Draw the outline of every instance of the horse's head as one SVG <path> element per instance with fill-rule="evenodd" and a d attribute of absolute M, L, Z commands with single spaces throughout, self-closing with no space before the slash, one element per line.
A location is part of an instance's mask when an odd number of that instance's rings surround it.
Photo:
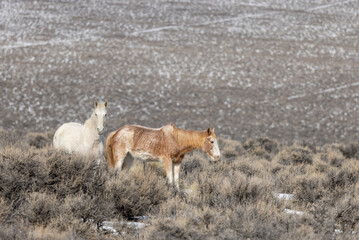
<path fill-rule="evenodd" d="M 100 103 L 96 101 L 95 100 L 94 105 L 95 108 L 93 114 L 94 116 L 96 129 L 99 135 L 102 135 L 104 131 L 104 123 L 106 119 L 107 113 L 107 102 L 101 103 Z"/>
<path fill-rule="evenodd" d="M 201 149 L 205 152 L 210 156 L 213 161 L 219 161 L 220 159 L 220 152 L 216 136 L 214 133 L 214 127 L 211 131 L 209 127 L 207 130 L 207 132 L 208 136 L 205 139 L 203 143 Z"/>

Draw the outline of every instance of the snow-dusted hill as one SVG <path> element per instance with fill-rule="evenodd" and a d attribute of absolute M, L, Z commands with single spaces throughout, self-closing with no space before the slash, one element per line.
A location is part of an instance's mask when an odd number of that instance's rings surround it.
<path fill-rule="evenodd" d="M 298 1 L 269 0 L 261 1 L 224 1 L 220 0 L 198 1 L 29 1 L 1 1 L 0 9 L 0 128 L 35 130 L 41 131 L 55 128 L 65 121 L 84 121 L 90 114 L 93 101 L 100 99 L 110 101 L 110 115 L 107 123 L 108 131 L 129 123 L 158 127 L 172 121 L 178 126 L 195 129 L 215 128 L 219 136 L 241 140 L 264 135 L 288 141 L 304 140 L 322 143 L 339 141 L 349 142 L 357 139 L 359 127 L 357 123 L 359 74 L 359 1 L 333 1 L 323 0 L 313 3 Z"/>

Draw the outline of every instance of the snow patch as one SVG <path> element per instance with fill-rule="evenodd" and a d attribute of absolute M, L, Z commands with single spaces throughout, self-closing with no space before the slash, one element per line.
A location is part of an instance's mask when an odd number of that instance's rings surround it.
<path fill-rule="evenodd" d="M 119 223 L 118 222 L 110 221 L 104 221 L 102 226 L 101 229 L 104 230 L 111 232 L 113 235 L 117 236 L 120 234 L 115 228 L 115 224 Z M 120 224 L 122 224 L 139 229 L 143 228 L 147 226 L 149 226 L 149 224 L 138 222 L 133 222 L 129 221 L 127 222 L 120 222 Z M 140 219 L 145 219 L 148 217 L 142 216 L 144 217 Z M 125 234 L 125 232 L 121 232 L 121 234 Z"/>
<path fill-rule="evenodd" d="M 282 200 L 286 200 L 290 201 L 288 200 L 293 200 L 294 196 L 293 198 L 293 194 L 279 193 L 273 193 L 274 196 L 278 199 Z"/>
<path fill-rule="evenodd" d="M 299 211 L 288 209 L 284 209 L 284 212 L 290 214 L 300 215 L 304 215 L 305 213 L 306 212 Z"/>

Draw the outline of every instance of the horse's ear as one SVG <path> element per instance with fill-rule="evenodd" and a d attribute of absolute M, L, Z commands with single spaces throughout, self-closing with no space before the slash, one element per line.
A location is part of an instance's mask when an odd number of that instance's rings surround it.
<path fill-rule="evenodd" d="M 211 131 L 209 127 L 207 130 L 208 135 L 211 135 Z"/>
<path fill-rule="evenodd" d="M 98 102 L 96 100 L 94 103 L 95 109 L 98 105 Z"/>
<path fill-rule="evenodd" d="M 172 121 L 170 124 L 172 127 L 175 127 Z"/>
<path fill-rule="evenodd" d="M 212 130 L 212 133 L 214 133 L 215 129 L 214 127 Z"/>
<path fill-rule="evenodd" d="M 106 101 L 104 105 L 105 105 L 106 108 L 108 106 L 108 102 Z"/>

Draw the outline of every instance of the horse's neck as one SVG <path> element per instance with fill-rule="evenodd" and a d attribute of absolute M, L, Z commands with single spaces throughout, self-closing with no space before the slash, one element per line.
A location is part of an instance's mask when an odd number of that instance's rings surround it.
<path fill-rule="evenodd" d="M 94 114 L 92 113 L 91 117 L 85 121 L 84 125 L 84 129 L 85 133 L 86 134 L 92 137 L 94 140 L 99 139 L 99 136 L 97 132 L 95 123 L 94 118 Z"/>
<path fill-rule="evenodd" d="M 184 154 L 197 148 L 201 146 L 205 137 L 206 137 L 206 131 L 197 131 L 187 130 L 176 128 L 174 130 L 174 136 L 179 146 L 181 154 Z"/>

